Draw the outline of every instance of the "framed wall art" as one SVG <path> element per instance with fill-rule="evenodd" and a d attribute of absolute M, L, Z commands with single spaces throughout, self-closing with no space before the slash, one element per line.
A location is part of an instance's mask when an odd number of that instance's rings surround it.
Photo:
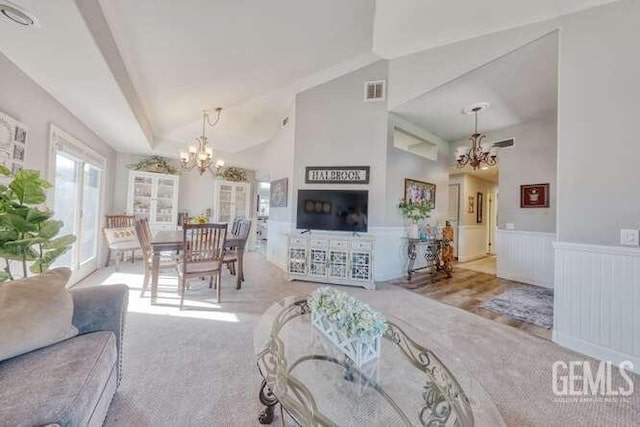
<path fill-rule="evenodd" d="M 287 207 L 288 203 L 288 178 L 283 178 L 278 180 L 271 182 L 270 187 L 270 207 Z"/>
<path fill-rule="evenodd" d="M 0 113 L 0 163 L 6 167 L 14 174 L 23 169 L 28 141 L 28 130 L 26 126 L 13 118 L 1 112 Z"/>
<path fill-rule="evenodd" d="M 475 198 L 472 196 L 468 196 L 467 212 L 468 214 L 472 214 L 476 211 L 474 210 Z"/>
<path fill-rule="evenodd" d="M 481 224 L 483 221 L 483 193 L 479 192 L 477 193 L 476 202 L 476 223 Z"/>
<path fill-rule="evenodd" d="M 543 184 L 535 184 L 521 185 L 520 198 L 520 208 L 548 208 L 550 205 L 550 195 L 549 191 L 550 185 L 548 182 Z"/>
<path fill-rule="evenodd" d="M 404 199 L 413 204 L 420 204 L 431 203 L 432 207 L 435 208 L 436 189 L 436 185 L 434 184 L 406 178 L 404 181 Z"/>

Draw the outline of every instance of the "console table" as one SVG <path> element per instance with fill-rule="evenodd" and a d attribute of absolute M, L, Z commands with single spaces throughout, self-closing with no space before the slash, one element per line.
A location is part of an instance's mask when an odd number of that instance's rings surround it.
<path fill-rule="evenodd" d="M 287 260 L 286 269 L 289 280 L 302 280 L 345 285 L 360 286 L 369 289 L 375 289 L 373 259 L 375 238 L 344 235 L 314 234 L 289 234 L 287 238 Z"/>
<path fill-rule="evenodd" d="M 438 274 L 444 274 L 449 279 L 452 275 L 454 257 L 452 244 L 453 240 L 453 229 L 448 221 L 442 232 L 442 238 L 431 238 L 423 240 L 420 239 L 408 238 L 407 253 L 409 261 L 407 269 L 407 278 L 410 282 L 414 272 L 426 269 L 429 272 L 432 283 Z M 420 247 L 424 248 L 424 258 L 427 264 L 418 268 L 414 268 L 418 253 Z"/>

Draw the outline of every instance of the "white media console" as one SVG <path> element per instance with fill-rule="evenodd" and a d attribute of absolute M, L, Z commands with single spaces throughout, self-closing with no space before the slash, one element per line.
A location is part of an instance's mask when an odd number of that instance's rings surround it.
<path fill-rule="evenodd" d="M 373 265 L 374 247 L 375 239 L 371 237 L 350 236 L 346 234 L 287 234 L 287 262 L 286 267 L 289 280 L 299 280 L 356 286 L 361 286 L 367 289 L 375 289 Z"/>

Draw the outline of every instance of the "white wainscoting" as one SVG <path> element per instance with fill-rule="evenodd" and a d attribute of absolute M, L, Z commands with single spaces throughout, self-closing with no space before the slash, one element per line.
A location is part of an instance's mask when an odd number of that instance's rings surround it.
<path fill-rule="evenodd" d="M 458 225 L 458 262 L 464 262 L 481 258 L 487 255 L 487 244 L 486 225 L 482 224 L 476 225 Z"/>
<path fill-rule="evenodd" d="M 269 219 L 267 222 L 268 229 L 267 234 L 267 245 L 266 256 L 267 260 L 282 269 L 285 269 L 287 256 L 286 255 L 286 247 L 287 245 L 286 234 L 291 233 L 294 227 L 294 223 L 288 222 L 276 221 Z"/>
<path fill-rule="evenodd" d="M 553 244 L 556 239 L 556 234 L 551 233 L 505 230 L 498 229 L 496 234 L 497 256 L 497 277 L 549 288 L 554 288 L 554 251 Z"/>
<path fill-rule="evenodd" d="M 601 360 L 608 360 L 616 364 L 628 359 L 633 363 L 635 372 L 640 373 L 640 249 L 559 242 L 554 244 L 555 250 L 555 274 L 554 323 L 553 340 L 558 344 Z"/>
<path fill-rule="evenodd" d="M 377 281 L 384 281 L 394 279 L 405 275 L 408 261 L 407 250 L 406 227 L 369 227 L 369 235 L 376 236 L 374 264 L 374 279 Z"/>

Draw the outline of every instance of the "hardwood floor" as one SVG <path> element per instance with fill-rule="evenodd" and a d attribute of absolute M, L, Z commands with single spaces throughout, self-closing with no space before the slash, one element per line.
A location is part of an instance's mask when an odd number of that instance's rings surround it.
<path fill-rule="evenodd" d="M 522 330 L 544 339 L 551 340 L 551 330 L 547 329 L 481 308 L 480 304 L 501 293 L 509 287 L 531 286 L 520 283 L 498 278 L 494 275 L 484 273 L 462 268 L 455 266 L 451 278 L 441 277 L 435 283 L 431 283 L 429 275 L 425 274 L 415 274 L 410 283 L 405 279 L 388 282 L 394 285 L 400 286 L 424 296 L 462 309 L 494 321 L 508 325 Z"/>

